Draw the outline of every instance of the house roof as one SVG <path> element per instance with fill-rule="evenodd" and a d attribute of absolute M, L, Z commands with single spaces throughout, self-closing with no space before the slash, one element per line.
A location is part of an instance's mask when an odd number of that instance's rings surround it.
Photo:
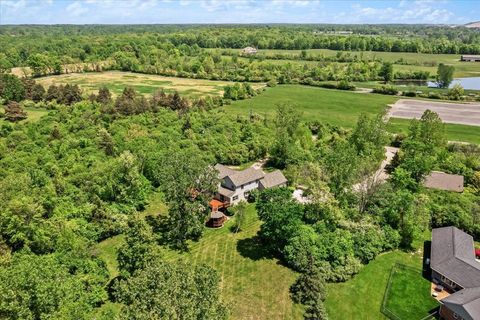
<path fill-rule="evenodd" d="M 424 185 L 428 188 L 443 190 L 459 192 L 463 192 L 464 184 L 464 177 L 461 175 L 449 174 L 442 172 L 437 171 L 433 171 L 425 178 Z"/>
<path fill-rule="evenodd" d="M 287 180 L 283 174 L 280 170 L 275 170 L 275 171 L 265 174 L 264 178 L 260 182 L 263 186 L 265 188 L 270 188 L 283 184 L 287 182 Z"/>
<path fill-rule="evenodd" d="M 461 317 L 462 319 L 469 320 L 480 319 L 480 287 L 472 288 L 464 289 L 453 294 L 441 300 L 442 304 L 443 304 L 449 309 Z"/>
<path fill-rule="evenodd" d="M 226 166 L 221 164 L 217 164 L 213 167 L 219 172 L 218 177 L 220 179 L 222 179 L 229 175 L 232 175 L 239 172 Z"/>
<path fill-rule="evenodd" d="M 231 197 L 235 192 L 236 191 L 225 188 L 220 185 L 218 188 L 218 192 L 219 194 L 227 197 Z"/>
<path fill-rule="evenodd" d="M 472 237 L 466 233 L 455 227 L 434 228 L 432 232 L 431 263 L 431 268 L 464 288 L 480 287 L 480 263 L 475 260 L 474 245 Z"/>
<path fill-rule="evenodd" d="M 247 169 L 237 172 L 234 174 L 228 175 L 228 177 L 232 182 L 237 187 L 263 178 L 265 175 L 263 171 L 261 170 L 256 169 L 252 168 L 247 168 Z"/>

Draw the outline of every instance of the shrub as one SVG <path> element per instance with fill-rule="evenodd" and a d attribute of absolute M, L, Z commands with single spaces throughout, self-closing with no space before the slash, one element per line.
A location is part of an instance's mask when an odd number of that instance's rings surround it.
<path fill-rule="evenodd" d="M 394 86 L 388 85 L 382 85 L 384 86 L 374 88 L 372 92 L 375 93 L 383 94 L 388 95 L 394 95 L 398 94 L 398 90 L 393 87 Z"/>

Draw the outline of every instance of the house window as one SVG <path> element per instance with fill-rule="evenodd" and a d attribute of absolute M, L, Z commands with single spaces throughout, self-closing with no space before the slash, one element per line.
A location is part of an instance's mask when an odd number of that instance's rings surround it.
<path fill-rule="evenodd" d="M 238 200 L 238 194 L 236 197 L 235 195 L 232 199 L 233 201 Z"/>
<path fill-rule="evenodd" d="M 241 185 L 241 189 L 243 190 L 244 189 L 244 185 Z"/>

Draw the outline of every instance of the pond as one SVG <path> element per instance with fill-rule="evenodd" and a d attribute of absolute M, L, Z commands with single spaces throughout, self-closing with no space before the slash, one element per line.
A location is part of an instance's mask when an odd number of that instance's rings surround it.
<path fill-rule="evenodd" d="M 453 80 L 449 87 L 453 87 L 457 83 L 461 85 L 464 89 L 471 90 L 480 90 L 480 77 L 470 77 L 468 78 L 457 78 Z M 413 80 L 399 80 L 394 82 L 395 85 L 414 86 L 420 86 L 437 87 L 437 83 L 433 81 Z"/>

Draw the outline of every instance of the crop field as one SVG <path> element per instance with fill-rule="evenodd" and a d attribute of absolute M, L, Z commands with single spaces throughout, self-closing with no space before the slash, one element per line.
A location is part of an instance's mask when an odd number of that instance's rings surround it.
<path fill-rule="evenodd" d="M 127 72 L 111 71 L 106 72 L 90 73 L 76 73 L 38 78 L 37 82 L 47 87 L 52 84 L 58 85 L 63 84 L 77 84 L 88 94 L 98 91 L 100 87 L 105 86 L 111 91 L 113 95 L 119 95 L 126 86 L 131 86 L 140 93 L 148 95 L 159 89 L 163 89 L 166 92 L 171 93 L 175 91 L 187 96 L 194 97 L 198 97 L 207 95 L 218 96 L 223 94 L 223 87 L 232 83 L 224 81 L 216 81 L 184 78 L 168 77 Z M 254 84 L 253 87 L 256 88 L 263 86 L 263 84 Z"/>
<path fill-rule="evenodd" d="M 480 63 L 464 62 L 460 61 L 460 54 L 437 54 L 415 53 L 398 52 L 348 51 L 340 51 L 325 49 L 308 49 L 306 53 L 313 55 L 324 55 L 325 57 L 334 56 L 339 52 L 366 59 L 377 58 L 384 61 L 397 62 L 401 59 L 408 64 L 394 64 L 394 71 L 429 71 L 433 76 L 436 72 L 436 64 L 441 63 L 455 65 L 454 77 L 476 77 L 480 76 Z M 282 54 L 299 55 L 302 50 L 272 50 L 259 50 L 259 53 L 272 54 L 278 53 Z M 228 50 L 234 52 L 240 52 L 240 49 L 210 49 L 213 50 Z"/>
<path fill-rule="evenodd" d="M 270 118 L 274 116 L 277 105 L 283 103 L 291 103 L 301 112 L 305 120 L 318 120 L 332 125 L 350 128 L 354 126 L 360 113 L 365 113 L 373 115 L 381 113 L 387 105 L 395 102 L 398 98 L 391 96 L 371 94 L 366 94 L 355 92 L 327 89 L 297 85 L 280 85 L 275 87 L 266 89 L 266 91 L 251 99 L 236 101 L 224 108 L 235 114 L 247 114 L 252 111 L 261 115 L 265 115 Z"/>

